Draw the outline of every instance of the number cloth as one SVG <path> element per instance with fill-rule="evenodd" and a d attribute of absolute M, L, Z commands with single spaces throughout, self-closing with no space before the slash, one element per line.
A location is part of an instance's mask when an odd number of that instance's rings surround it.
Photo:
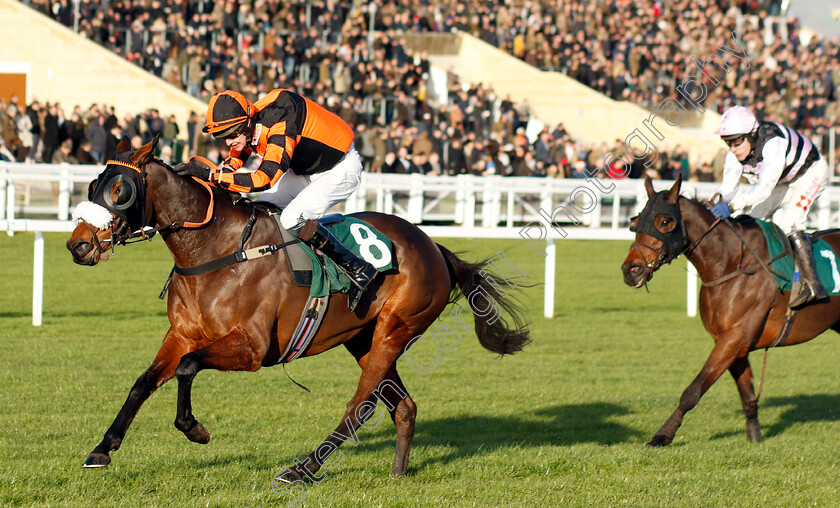
<path fill-rule="evenodd" d="M 393 246 L 391 241 L 384 235 L 368 224 L 352 217 L 345 217 L 343 221 L 327 226 L 334 236 L 357 255 L 372 265 L 380 271 L 386 271 L 393 268 Z M 319 298 L 335 292 L 347 292 L 352 285 L 350 279 L 336 266 L 334 262 L 325 256 L 318 258 L 310 247 L 301 242 L 301 246 L 313 262 L 312 284 L 310 290 L 310 297 Z M 321 267 L 321 259 L 326 267 L 324 271 Z"/>
<path fill-rule="evenodd" d="M 838 270 L 840 263 L 836 254 L 826 242 L 822 240 L 812 241 L 813 251 L 819 278 L 829 294 L 834 295 L 840 294 L 840 274 Z M 772 269 L 778 273 L 775 277 L 780 289 L 784 291 L 790 291 L 792 286 L 792 276 L 794 269 L 794 262 L 792 256 L 787 256 L 772 263 Z M 771 259 L 782 252 L 784 248 L 782 240 L 773 228 L 768 222 L 756 219 L 764 234 L 770 254 Z"/>

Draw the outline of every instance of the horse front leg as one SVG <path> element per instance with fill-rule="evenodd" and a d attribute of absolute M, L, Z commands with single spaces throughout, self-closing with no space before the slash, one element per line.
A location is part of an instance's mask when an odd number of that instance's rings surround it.
<path fill-rule="evenodd" d="M 183 344 L 169 331 L 166 336 L 162 346 L 152 364 L 137 380 L 130 391 L 126 400 L 114 421 L 106 432 L 102 441 L 95 448 L 83 464 L 84 468 L 94 468 L 107 466 L 111 461 L 110 452 L 119 448 L 131 423 L 142 405 L 158 387 L 162 385 L 174 376 L 175 369 L 183 352 Z"/>
<path fill-rule="evenodd" d="M 748 439 L 752 442 L 759 442 L 763 439 L 760 425 L 758 417 L 758 400 L 754 391 L 752 372 L 748 357 L 743 357 L 735 360 L 729 370 L 737 385 L 746 419 L 746 427 Z"/>
<path fill-rule="evenodd" d="M 739 355 L 742 348 L 742 341 L 738 338 L 743 337 L 743 333 L 739 331 L 720 333 L 713 349 L 704 366 L 697 376 L 682 394 L 678 407 L 666 421 L 646 446 L 651 447 L 665 446 L 671 443 L 687 412 L 694 408 L 702 396 L 732 364 Z"/>
<path fill-rule="evenodd" d="M 235 370 L 240 371 L 257 371 L 261 366 L 261 362 L 267 350 L 267 346 L 256 349 L 247 336 L 241 333 L 234 333 L 223 338 L 204 348 L 192 352 L 183 356 L 180 361 L 175 372 L 178 382 L 178 395 L 176 417 L 174 424 L 190 441 L 205 444 L 210 441 L 210 434 L 202 424 L 196 420 L 192 412 L 191 401 L 191 392 L 193 380 L 199 371 L 206 369 L 213 369 L 223 371 Z"/>

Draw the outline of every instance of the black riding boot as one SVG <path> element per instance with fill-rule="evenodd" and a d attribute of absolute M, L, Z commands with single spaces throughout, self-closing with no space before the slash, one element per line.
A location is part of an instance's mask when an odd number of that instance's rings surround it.
<path fill-rule="evenodd" d="M 355 309 L 364 291 L 378 272 L 372 265 L 357 256 L 337 239 L 325 226 L 314 220 L 307 220 L 297 235 L 298 239 L 315 249 L 319 249 L 342 269 L 350 279 L 353 285 L 348 295 L 348 305 L 351 312 Z"/>
<path fill-rule="evenodd" d="M 798 296 L 790 305 L 790 309 L 797 309 L 809 303 L 827 298 L 827 294 L 825 289 L 819 280 L 816 268 L 811 244 L 807 235 L 801 231 L 794 231 L 789 237 L 793 251 L 795 260 L 800 270 L 801 276 L 802 287 Z"/>

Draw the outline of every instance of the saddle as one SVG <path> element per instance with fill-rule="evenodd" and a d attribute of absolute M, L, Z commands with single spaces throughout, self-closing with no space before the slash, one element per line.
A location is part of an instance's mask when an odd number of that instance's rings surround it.
<path fill-rule="evenodd" d="M 782 291 L 793 291 L 793 273 L 795 269 L 793 256 L 779 256 L 790 250 L 787 238 L 775 224 L 766 221 L 755 219 L 764 234 L 770 256 L 775 260 L 771 264 L 778 287 Z M 824 240 L 809 235 L 811 239 L 815 262 L 819 278 L 830 295 L 837 295 L 840 291 L 840 281 L 834 279 L 838 269 L 838 256 Z"/>
<path fill-rule="evenodd" d="M 266 202 L 254 202 L 254 206 L 268 215 L 272 218 L 283 243 L 288 245 L 284 250 L 287 262 L 291 272 L 293 281 L 296 285 L 304 287 L 311 287 L 313 279 L 313 270 L 312 259 L 305 251 L 299 242 L 295 242 L 296 238 L 280 223 L 280 214 L 282 210 Z M 343 215 L 337 213 L 326 215 L 316 221 L 326 226 L 341 223 L 344 219 Z"/>

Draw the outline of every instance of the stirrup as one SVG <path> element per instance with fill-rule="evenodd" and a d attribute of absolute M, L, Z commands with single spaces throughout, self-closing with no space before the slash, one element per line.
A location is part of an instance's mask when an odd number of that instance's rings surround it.
<path fill-rule="evenodd" d="M 348 297 L 348 308 L 350 312 L 354 312 L 355 309 L 361 299 L 362 295 L 364 294 L 364 290 L 362 290 L 353 285 L 347 293 Z"/>
<path fill-rule="evenodd" d="M 806 284 L 802 284 L 804 285 L 796 299 L 789 304 L 789 309 L 798 310 L 812 303 L 824 300 L 828 298 L 828 294 L 815 294 L 811 287 Z"/>

